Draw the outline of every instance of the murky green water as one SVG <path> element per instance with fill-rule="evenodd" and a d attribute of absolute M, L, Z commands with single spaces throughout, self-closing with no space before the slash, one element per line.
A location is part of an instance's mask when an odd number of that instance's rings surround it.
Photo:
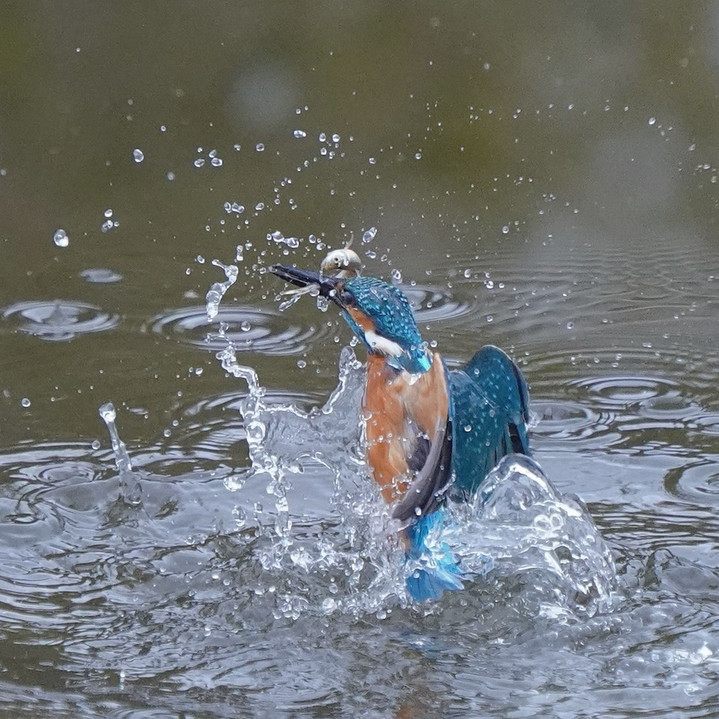
<path fill-rule="evenodd" d="M 15 717 L 439 716 L 712 717 L 719 713 L 719 520 L 719 359 L 717 202 L 719 198 L 719 4 L 538 5 L 267 3 L 21 3 L 0 7 L 0 693 L 0 714 Z M 578 560 L 564 576 L 531 541 L 536 525 L 485 515 L 468 519 L 461 540 L 473 558 L 491 557 L 494 567 L 460 593 L 420 608 L 403 598 L 399 556 L 387 539 L 357 441 L 357 393 L 362 371 L 342 352 L 350 333 L 332 311 L 322 314 L 309 298 L 278 312 L 279 281 L 262 270 L 277 261 L 311 265 L 352 237 L 370 272 L 400 282 L 415 307 L 421 330 L 454 365 L 488 342 L 503 347 L 520 363 L 532 390 L 534 454 L 561 495 L 548 517 L 574 516 L 572 495 L 581 496 L 612 553 L 618 578 L 604 587 L 579 586 L 592 572 Z M 112 401 L 131 465 L 119 467 L 98 408 Z M 207 320 L 205 294 L 226 275 L 212 260 L 239 268 L 213 323 Z M 230 338 L 238 363 L 258 373 L 255 395 L 217 360 Z M 588 524 L 554 526 L 555 537 L 594 537 Z"/>

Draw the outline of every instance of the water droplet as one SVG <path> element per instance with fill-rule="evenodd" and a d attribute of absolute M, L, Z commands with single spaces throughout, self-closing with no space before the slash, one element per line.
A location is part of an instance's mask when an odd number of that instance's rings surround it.
<path fill-rule="evenodd" d="M 244 206 L 236 202 L 225 202 L 224 207 L 225 211 L 229 214 L 230 213 L 240 214 L 246 210 Z"/>
<path fill-rule="evenodd" d="M 197 158 L 193 163 L 195 167 L 199 168 L 203 166 L 204 166 L 205 162 L 204 158 Z"/>
<path fill-rule="evenodd" d="M 335 134 L 332 135 L 332 141 L 335 143 L 339 143 L 341 138 L 340 139 L 340 135 L 335 133 Z"/>
<path fill-rule="evenodd" d="M 210 164 L 214 167 L 218 167 L 222 166 L 223 162 L 222 158 L 217 157 L 213 157 Z"/>
<path fill-rule="evenodd" d="M 53 240 L 55 245 L 59 247 L 66 248 L 69 244 L 69 239 L 65 230 L 60 228 L 54 233 Z"/>
<path fill-rule="evenodd" d="M 247 332 L 250 331 L 251 327 L 251 323 L 246 320 L 241 323 L 240 328 L 243 332 Z"/>
<path fill-rule="evenodd" d="M 144 153 L 140 149 L 136 148 L 133 151 L 133 158 L 135 162 L 139 164 L 140 163 L 145 159 Z"/>
<path fill-rule="evenodd" d="M 362 238 L 362 244 L 368 244 L 373 241 L 377 233 L 377 228 L 372 227 L 363 233 Z"/>
<path fill-rule="evenodd" d="M 301 359 L 297 361 L 297 364 L 298 368 L 302 369 L 306 368 L 307 364 L 305 360 L 304 360 Z"/>
<path fill-rule="evenodd" d="M 175 177 L 175 173 L 171 171 L 169 171 L 166 176 L 169 181 L 174 181 Z"/>
<path fill-rule="evenodd" d="M 572 330 L 574 327 L 574 322 L 570 321 L 566 323 L 566 327 L 568 330 Z"/>
<path fill-rule="evenodd" d="M 502 233 L 504 234 L 508 234 L 510 230 L 510 226 L 506 225 L 502 227 Z"/>
<path fill-rule="evenodd" d="M 25 397 L 20 400 L 20 405 L 21 403 L 22 407 L 26 408 L 31 406 L 31 400 Z"/>
<path fill-rule="evenodd" d="M 422 159 L 422 153 L 421 151 L 417 151 L 414 156 L 415 159 L 418 160 Z"/>
<path fill-rule="evenodd" d="M 651 126 L 655 124 L 656 122 L 656 118 L 654 117 L 650 117 L 648 121 L 648 124 Z"/>
<path fill-rule="evenodd" d="M 376 164 L 376 158 L 372 157 L 371 156 L 368 160 L 369 164 L 374 165 Z"/>
<path fill-rule="evenodd" d="M 293 135 L 294 137 L 299 139 L 301 138 L 305 138 L 308 134 L 304 131 L 298 129 L 293 131 Z"/>
<path fill-rule="evenodd" d="M 265 149 L 265 145 L 262 143 L 257 143 L 255 147 L 256 151 L 259 152 L 263 152 Z"/>
<path fill-rule="evenodd" d="M 96 440 L 93 440 L 91 444 L 91 448 L 96 451 L 97 450 L 101 448 L 101 443 L 99 440 L 95 439 Z"/>
<path fill-rule="evenodd" d="M 113 210 L 111 209 L 107 209 L 106 211 L 105 209 L 104 216 L 107 218 L 111 218 L 113 215 Z"/>

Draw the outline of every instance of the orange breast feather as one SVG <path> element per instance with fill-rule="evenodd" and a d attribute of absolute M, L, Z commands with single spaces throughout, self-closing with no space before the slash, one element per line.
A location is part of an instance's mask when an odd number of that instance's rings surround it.
<path fill-rule="evenodd" d="M 386 502 L 393 503 L 402 497 L 413 478 L 408 466 L 408 460 L 414 450 L 418 430 L 432 440 L 437 427 L 447 421 L 448 399 L 444 370 L 439 357 L 435 356 L 430 370 L 417 377 L 404 372 L 398 373 L 386 365 L 385 357 L 370 354 L 363 403 L 368 460 Z"/>

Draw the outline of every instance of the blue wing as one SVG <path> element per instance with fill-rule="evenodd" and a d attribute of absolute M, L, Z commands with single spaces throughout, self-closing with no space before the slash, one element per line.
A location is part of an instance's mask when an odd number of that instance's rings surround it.
<path fill-rule="evenodd" d="M 437 444 L 424 449 L 424 467 L 402 501 L 396 506 L 394 517 L 404 520 L 411 519 L 419 510 L 419 518 L 404 529 L 408 542 L 407 558 L 409 573 L 405 582 L 410 595 L 417 600 L 438 599 L 444 591 L 462 589 L 462 569 L 449 548 L 435 539 L 444 521 L 442 502 L 447 494 L 457 501 L 468 501 L 485 478 L 504 456 L 514 453 L 529 455 L 528 433 L 528 392 L 526 383 L 519 369 L 505 353 L 493 346 L 484 346 L 463 368 L 448 373 L 451 403 L 446 433 L 437 433 Z M 451 453 L 452 484 L 447 487 L 447 463 Z"/>
<path fill-rule="evenodd" d="M 518 367 L 506 354 L 496 347 L 488 345 L 480 349 L 464 367 L 449 373 L 450 391 L 453 415 L 453 452 L 452 467 L 455 477 L 450 494 L 453 499 L 466 501 L 476 490 L 485 477 L 505 455 L 512 453 L 529 454 L 527 429 L 528 421 L 528 392 L 526 383 Z"/>

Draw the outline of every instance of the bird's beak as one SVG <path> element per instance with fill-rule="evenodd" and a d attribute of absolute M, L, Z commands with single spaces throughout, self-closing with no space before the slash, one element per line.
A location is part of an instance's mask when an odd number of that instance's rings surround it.
<path fill-rule="evenodd" d="M 282 265 L 274 265 L 269 267 L 269 271 L 289 283 L 301 288 L 316 286 L 320 295 L 335 300 L 337 284 L 341 280 L 338 278 L 324 275 L 318 272 L 300 269 L 294 266 L 290 267 Z"/>

